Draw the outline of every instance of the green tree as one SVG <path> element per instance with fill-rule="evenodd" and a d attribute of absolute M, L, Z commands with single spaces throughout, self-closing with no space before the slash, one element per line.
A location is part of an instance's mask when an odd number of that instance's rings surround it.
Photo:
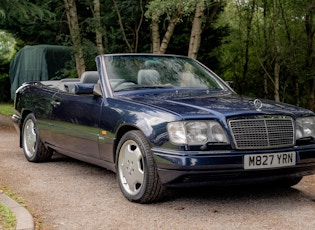
<path fill-rule="evenodd" d="M 304 106 L 313 109 L 314 103 L 312 96 L 314 93 L 313 83 L 314 85 L 313 62 L 314 52 L 313 48 L 314 34 L 315 29 L 313 25 L 314 5 L 313 1 L 266 0 L 237 0 L 228 2 L 224 12 L 221 16 L 217 27 L 228 26 L 229 30 L 229 34 L 223 41 L 224 44 L 217 49 L 217 53 L 220 58 L 220 67 L 226 71 L 223 73 L 224 79 L 233 80 L 236 86 L 236 90 L 242 94 L 261 96 L 273 99 L 277 101 L 282 101 Z M 301 89 L 303 84 L 307 84 L 307 91 Z"/>
<path fill-rule="evenodd" d="M 223 1 L 219 0 L 215 1 L 208 1 L 200 0 L 196 2 L 194 18 L 192 24 L 191 33 L 190 37 L 188 53 L 188 57 L 195 58 L 197 58 L 198 53 L 201 43 L 201 38 L 206 22 L 213 22 L 216 16 Z M 211 8 L 211 12 L 206 19 L 205 11 L 207 8 L 208 6 L 209 12 Z"/>
<path fill-rule="evenodd" d="M 6 102 L 10 100 L 10 82 L 8 74 L 9 64 L 10 61 L 15 52 L 14 45 L 15 47 L 15 41 L 11 34 L 9 34 L 4 31 L 0 31 L 0 99 L 1 103 L 2 101 Z"/>
<path fill-rule="evenodd" d="M 309 109 L 315 109 L 315 68 L 314 63 L 315 65 L 315 60 L 314 55 L 315 57 L 314 41 L 315 27 L 314 23 L 315 15 L 315 2 L 311 0 L 308 0 L 306 4 L 305 11 L 305 17 L 304 21 L 306 38 L 306 47 L 305 68 L 306 72 L 307 70 L 306 76 L 307 94 L 308 96 L 307 101 L 307 105 Z"/>
<path fill-rule="evenodd" d="M 53 14 L 50 12 L 45 10 L 41 7 L 34 4 L 26 0 L 1 0 L 0 3 L 0 16 L 4 18 L 12 18 L 15 20 L 20 20 L 18 21 L 24 20 L 28 20 L 32 17 L 38 17 L 41 19 L 47 15 L 51 16 Z"/>
<path fill-rule="evenodd" d="M 65 32 L 66 24 L 62 22 L 64 21 L 58 14 L 62 15 L 64 10 L 64 4 L 60 4 L 60 1 L 56 1 L 50 0 L 46 1 L 34 0 L 29 1 L 27 0 L 11 0 L 13 1 L 0 0 L 0 10 L 2 17 L 0 17 L 0 28 L 9 32 L 14 36 L 17 41 L 18 48 L 22 47 L 26 44 L 30 45 L 39 44 L 61 44 L 57 34 Z M 63 7 L 61 11 L 60 5 Z"/>
<path fill-rule="evenodd" d="M 151 19 L 152 50 L 153 53 L 165 53 L 175 32 L 175 28 L 178 24 L 188 20 L 191 21 L 189 45 L 187 53 L 189 57 L 196 58 L 202 41 L 201 36 L 206 23 L 213 20 L 220 8 L 222 0 L 213 0 L 209 1 L 203 0 L 150 0 L 147 6 L 147 10 L 145 14 L 147 18 Z M 164 27 L 165 23 L 168 23 L 161 41 L 161 33 L 160 24 Z M 205 10 L 211 11 L 210 15 L 205 15 Z"/>
<path fill-rule="evenodd" d="M 0 28 L 2 29 L 0 32 L 0 67 L 1 71 L 0 78 L 0 101 L 8 101 L 10 98 L 10 91 L 9 68 L 9 64 L 11 59 L 16 51 L 15 46 L 19 40 L 14 38 L 11 34 L 5 31 L 10 23 L 24 23 L 35 18 L 37 20 L 41 20 L 45 17 L 51 17 L 54 15 L 52 13 L 28 1 L 24 0 L 9 0 L 11 1 L 4 0 L 0 0 Z"/>
<path fill-rule="evenodd" d="M 228 26 L 229 31 L 229 35 L 224 38 L 223 43 L 217 50 L 216 54 L 219 58 L 220 64 L 224 72 L 222 76 L 227 80 L 233 81 L 236 89 L 240 94 L 248 93 L 250 81 L 249 76 L 253 77 L 252 72 L 254 72 L 257 65 L 253 60 L 255 51 L 253 44 L 254 34 L 256 33 L 254 23 L 257 19 L 255 19 L 256 5 L 256 1 L 244 1 L 239 0 L 235 1 L 229 1 L 226 6 L 224 11 L 220 17 L 218 23 L 221 27 Z"/>
<path fill-rule="evenodd" d="M 15 54 L 15 50 L 14 47 L 16 42 L 13 36 L 10 34 L 4 31 L 0 31 L 0 57 L 1 63 L 9 62 L 14 54 Z"/>
<path fill-rule="evenodd" d="M 96 44 L 98 51 L 99 54 L 104 54 L 103 36 L 102 33 L 101 16 L 101 11 L 100 0 L 93 0 L 94 8 L 93 12 L 93 16 L 95 20 L 95 36 Z"/>
<path fill-rule="evenodd" d="M 132 1 L 122 1 L 112 0 L 115 11 L 116 12 L 121 34 L 125 43 L 127 47 L 128 52 L 138 52 L 140 36 L 140 32 L 142 28 L 144 21 L 144 0 Z M 130 19 L 127 17 L 123 17 L 127 15 L 122 15 L 122 11 L 130 15 Z"/>
<path fill-rule="evenodd" d="M 76 63 L 76 67 L 78 75 L 79 76 L 81 76 L 84 71 L 85 71 L 86 67 L 84 59 L 82 44 L 81 38 L 81 34 L 79 24 L 77 11 L 76 2 L 75 0 L 64 0 L 66 12 L 67 15 L 70 34 L 72 41 L 74 49 L 74 54 Z"/>
<path fill-rule="evenodd" d="M 146 12 L 146 17 L 151 19 L 152 41 L 153 53 L 165 53 L 171 38 L 174 32 L 176 24 L 180 22 L 184 16 L 188 15 L 195 11 L 196 5 L 196 0 L 151 0 L 147 6 L 148 10 Z M 167 21 L 168 23 L 165 33 L 161 42 L 160 38 L 160 31 L 159 24 L 161 20 L 162 22 Z M 200 9 L 203 10 L 202 6 Z M 162 15 L 165 19 L 163 20 Z"/>

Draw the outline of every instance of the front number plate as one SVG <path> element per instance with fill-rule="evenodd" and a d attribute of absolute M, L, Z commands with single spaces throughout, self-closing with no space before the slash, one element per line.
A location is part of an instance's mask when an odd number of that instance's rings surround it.
<path fill-rule="evenodd" d="M 294 165 L 296 164 L 296 153 L 294 152 L 285 152 L 283 153 L 276 153 L 266 154 L 246 155 L 244 157 L 244 169 L 260 169 L 269 168 L 282 167 Z"/>

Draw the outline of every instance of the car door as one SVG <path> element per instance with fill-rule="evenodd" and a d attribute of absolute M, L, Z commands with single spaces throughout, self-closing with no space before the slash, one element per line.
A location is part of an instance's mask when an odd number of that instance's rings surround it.
<path fill-rule="evenodd" d="M 26 100 L 32 101 L 32 103 L 33 111 L 37 120 L 37 126 L 39 131 L 40 137 L 42 141 L 48 144 L 50 144 L 53 142 L 51 134 L 51 123 L 50 119 L 52 110 L 51 101 L 53 96 L 56 92 L 56 90 L 53 90 L 47 87 L 42 87 L 41 90 L 38 90 L 27 99 Z"/>
<path fill-rule="evenodd" d="M 100 109 L 101 107 L 102 99 L 89 94 L 83 94 L 79 95 L 62 92 L 56 93 L 52 99 L 51 125 L 52 125 L 51 131 L 54 145 L 60 152 L 70 152 L 73 154 L 78 154 L 93 158 L 99 158 L 98 136 L 99 132 Z"/>

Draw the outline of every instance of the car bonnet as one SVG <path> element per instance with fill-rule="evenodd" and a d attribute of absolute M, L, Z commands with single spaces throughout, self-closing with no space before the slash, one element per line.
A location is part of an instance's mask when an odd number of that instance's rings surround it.
<path fill-rule="evenodd" d="M 306 113 L 312 116 L 312 112 L 302 108 L 284 103 L 279 103 L 269 100 L 258 99 L 245 97 L 240 96 L 234 93 L 226 92 L 213 92 L 215 93 L 195 94 L 196 95 L 185 93 L 154 93 L 132 94 L 125 94 L 123 98 L 135 102 L 174 112 L 183 116 L 225 116 L 225 117 L 246 114 L 283 114 L 295 117 Z M 262 104 L 257 107 L 257 102 Z"/>

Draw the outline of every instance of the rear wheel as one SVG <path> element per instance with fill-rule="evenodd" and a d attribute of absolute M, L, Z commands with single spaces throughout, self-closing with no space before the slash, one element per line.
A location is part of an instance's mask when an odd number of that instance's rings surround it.
<path fill-rule="evenodd" d="M 157 201 L 161 198 L 165 190 L 159 179 L 155 163 L 152 154 L 150 146 L 144 135 L 139 131 L 129 131 L 121 139 L 118 146 L 116 162 L 118 183 L 122 192 L 127 199 L 133 202 L 140 203 L 149 203 Z"/>
<path fill-rule="evenodd" d="M 53 152 L 51 149 L 46 148 L 40 139 L 39 133 L 36 122 L 36 119 L 33 113 L 27 115 L 24 121 L 22 129 L 22 145 L 24 153 L 25 156 L 28 161 L 33 162 L 42 162 L 50 160 L 52 156 Z"/>

